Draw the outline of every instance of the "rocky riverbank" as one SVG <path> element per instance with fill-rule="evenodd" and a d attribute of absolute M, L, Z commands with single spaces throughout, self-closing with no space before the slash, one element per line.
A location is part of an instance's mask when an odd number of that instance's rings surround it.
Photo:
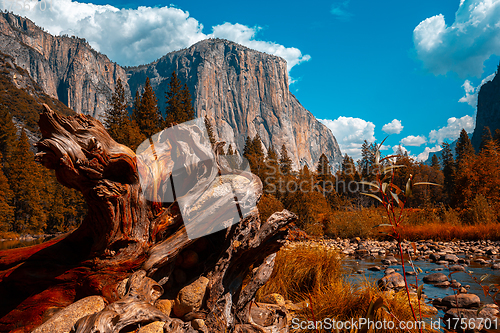
<path fill-rule="evenodd" d="M 498 307 L 489 296 L 490 302 L 481 302 L 479 296 L 469 292 L 471 285 L 463 285 L 458 281 L 452 278 L 453 272 L 467 272 L 471 263 L 490 269 L 493 276 L 500 267 L 500 241 L 470 241 L 436 242 L 428 239 L 416 242 L 403 242 L 401 246 L 405 255 L 405 264 L 408 283 L 415 283 L 415 275 L 418 275 L 419 284 L 424 284 L 422 299 L 426 299 L 425 290 L 425 285 L 430 285 L 445 289 L 452 289 L 453 294 L 443 297 L 437 297 L 426 301 L 426 307 L 431 307 L 431 311 L 437 314 L 440 309 L 444 314 L 441 327 L 452 329 L 460 326 L 460 318 L 465 318 L 467 328 L 477 332 L 483 329 L 499 329 L 500 323 Z M 365 270 L 375 272 L 384 271 L 384 276 L 377 280 L 378 287 L 389 292 L 399 291 L 405 288 L 405 282 L 402 273 L 398 243 L 394 241 L 363 240 L 359 238 L 353 239 L 344 239 L 309 241 L 305 242 L 310 246 L 327 248 L 336 250 L 348 258 L 353 258 L 356 262 L 363 261 L 369 262 L 378 258 L 380 264 L 371 265 Z M 419 262 L 424 261 L 435 264 L 435 268 L 421 272 L 414 270 L 407 260 L 410 257 L 417 267 Z M 498 290 L 496 286 L 490 286 L 484 283 L 487 292 L 495 296 Z M 415 298 L 417 294 L 414 288 L 410 288 L 411 296 Z M 293 248 L 299 244 L 291 241 L 287 246 Z M 364 269 L 360 269 L 353 272 L 360 274 L 366 273 Z M 413 276 L 410 281 L 408 276 Z"/>

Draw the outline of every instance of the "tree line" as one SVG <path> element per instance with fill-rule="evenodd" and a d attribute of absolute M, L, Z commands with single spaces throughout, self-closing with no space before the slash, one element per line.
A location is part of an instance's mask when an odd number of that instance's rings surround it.
<path fill-rule="evenodd" d="M 131 112 L 129 106 L 130 102 L 126 98 L 125 90 L 119 77 L 114 92 L 111 98 L 111 105 L 110 109 L 107 113 L 104 123 L 109 133 L 114 140 L 128 146 L 134 150 L 147 138 L 167 127 L 194 119 L 194 110 L 190 93 L 187 84 L 182 85 L 174 70 L 171 76 L 166 95 L 166 108 L 164 112 L 159 109 L 157 97 L 151 85 L 149 77 L 146 79 L 142 93 L 137 89 L 132 103 Z"/>
<path fill-rule="evenodd" d="M 328 222 L 336 210 L 353 210 L 377 204 L 359 193 L 368 189 L 360 187 L 360 180 L 373 181 L 375 176 L 374 172 L 376 143 L 363 142 L 361 159 L 357 161 L 345 154 L 338 170 L 333 171 L 326 155 L 322 154 L 311 170 L 307 164 L 294 170 L 292 160 L 284 144 L 278 149 L 272 145 L 265 147 L 259 135 L 252 138 L 247 137 L 243 151 L 251 169 L 262 181 L 264 194 L 258 204 L 262 219 L 284 208 L 299 214 L 298 226 L 311 233 L 322 234 Z M 409 177 L 415 182 L 430 182 L 442 185 L 441 187 L 429 186 L 415 187 L 407 203 L 410 208 L 428 208 L 443 207 L 454 210 L 467 223 L 495 222 L 500 213 L 500 130 L 496 131 L 494 137 L 486 127 L 480 150 L 476 153 L 465 130 L 461 132 L 454 152 L 447 141 L 443 143 L 442 157 L 433 156 L 430 166 L 415 160 L 400 149 L 395 155 L 395 164 L 405 166 L 398 169 L 393 179 L 395 185 L 404 188 Z M 34 162 L 30 144 L 24 129 L 18 135 L 8 108 L 0 104 L 0 228 L 0 232 L 32 233 L 64 231 L 79 225 L 85 213 L 85 203 L 80 193 L 64 187 L 58 183 L 53 173 Z M 148 77 L 141 91 L 137 91 L 132 101 L 127 100 L 122 81 L 118 79 L 104 123 L 110 135 L 117 141 L 135 150 L 145 139 L 167 127 L 194 119 L 194 111 L 188 86 L 182 85 L 174 71 L 171 77 L 166 94 L 167 105 L 165 110 L 159 110 L 156 96 Z M 211 144 L 219 149 L 218 154 L 240 155 L 231 144 L 225 149 L 215 145 L 214 130 L 206 117 L 205 123 Z M 238 159 L 229 159 L 230 164 Z"/>
<path fill-rule="evenodd" d="M 45 168 L 34 161 L 34 154 L 25 129 L 18 130 L 14 124 L 9 105 L 2 103 L 0 109 L 0 236 L 8 237 L 10 233 L 31 234 L 62 232 L 77 227 L 83 220 L 86 210 L 86 205 L 81 193 L 63 186 L 58 182 L 53 171 Z M 191 96 L 186 84 L 182 85 L 174 71 L 169 84 L 169 89 L 166 93 L 167 105 L 165 112 L 160 112 L 155 94 L 151 86 L 149 78 L 147 78 L 142 92 L 137 91 L 131 104 L 127 99 L 122 82 L 119 78 L 110 100 L 110 107 L 105 118 L 104 123 L 110 135 L 118 142 L 126 145 L 135 150 L 142 141 L 166 127 L 194 119 L 194 110 L 191 103 Z"/>
<path fill-rule="evenodd" d="M 264 218 L 276 211 L 285 208 L 299 214 L 298 224 L 302 229 L 314 234 L 323 234 L 329 221 L 337 210 L 355 210 L 378 205 L 375 201 L 361 194 L 370 190 L 369 186 L 362 185 L 360 181 L 372 182 L 376 178 L 375 161 L 377 143 L 363 142 L 361 159 L 355 162 L 349 155 L 345 154 L 338 169 L 333 173 L 326 154 L 322 154 L 312 170 L 306 165 L 292 171 L 292 163 L 284 144 L 279 153 L 271 146 L 264 152 L 262 141 L 258 135 L 253 138 L 247 138 L 243 154 L 249 161 L 252 172 L 259 176 L 263 183 L 265 193 L 259 203 L 259 210 Z M 400 148 L 393 157 L 393 163 L 402 166 L 394 173 L 393 182 L 398 187 L 404 189 L 409 178 L 414 182 L 426 182 L 438 184 L 443 186 L 424 185 L 412 187 L 412 194 L 407 201 L 407 207 L 423 209 L 451 211 L 455 214 L 461 223 L 471 224 L 496 222 L 500 213 L 500 129 L 493 136 L 487 127 L 482 140 L 480 151 L 476 153 L 465 130 L 462 130 L 454 152 L 447 141 L 442 144 L 442 157 L 432 156 L 430 165 L 415 160 Z"/>

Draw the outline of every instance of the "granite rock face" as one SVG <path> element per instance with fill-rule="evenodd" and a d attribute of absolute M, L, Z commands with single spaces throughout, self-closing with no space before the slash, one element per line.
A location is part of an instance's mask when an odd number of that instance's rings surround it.
<path fill-rule="evenodd" d="M 478 94 L 476 125 L 472 138 L 472 143 L 477 152 L 478 151 L 482 140 L 483 131 L 484 127 L 488 126 L 493 136 L 496 129 L 500 129 L 500 75 L 497 73 L 493 79 L 482 86 Z"/>
<path fill-rule="evenodd" d="M 28 19 L 9 13 L 0 13 L 0 52 L 10 55 L 14 60 L 16 64 L 26 70 L 34 81 L 50 96 L 58 99 L 78 113 L 89 114 L 100 119 L 110 104 L 108 100 L 114 90 L 117 78 L 121 78 L 126 83 L 125 69 L 112 62 L 104 55 L 97 52 L 83 39 L 71 37 L 57 37 L 45 32 Z"/>
<path fill-rule="evenodd" d="M 117 79 L 121 78 L 129 99 L 144 83 L 148 76 L 159 101 L 160 110 L 165 111 L 165 96 L 171 74 L 175 70 L 182 82 L 187 84 L 192 94 L 194 107 L 197 117 L 208 116 L 217 138 L 230 144 L 241 154 L 247 137 L 259 134 L 266 149 L 272 144 L 278 151 L 285 145 L 292 160 L 294 169 L 304 165 L 314 168 L 323 152 L 332 165 L 340 163 L 342 157 L 337 141 L 329 129 L 318 121 L 310 112 L 303 107 L 289 89 L 286 61 L 282 58 L 256 51 L 226 40 L 210 39 L 202 41 L 186 49 L 170 53 L 148 65 L 124 68 L 112 62 L 104 55 L 92 49 L 85 40 L 72 36 L 52 36 L 29 20 L 10 13 L 0 13 L 0 52 L 10 56 L 18 66 L 26 70 L 30 77 L 50 96 L 58 99 L 78 113 L 88 114 L 102 120 L 109 107 L 109 100 L 116 84 Z"/>
<path fill-rule="evenodd" d="M 286 61 L 282 58 L 256 51 L 226 40 L 209 39 L 200 42 L 186 49 L 170 53 L 148 65 L 128 68 L 129 85 L 133 96 L 137 89 L 141 90 L 148 76 L 158 98 L 160 110 L 165 111 L 165 93 L 168 89 L 171 74 L 175 70 L 182 83 L 186 83 L 192 93 L 194 108 L 198 117 L 208 116 L 219 140 L 226 142 L 242 153 L 247 135 L 252 137 L 259 134 L 266 148 L 272 144 L 278 152 L 284 143 L 294 163 L 294 168 L 307 164 L 310 168 L 315 167 L 322 153 L 327 156 L 331 164 L 340 163 L 341 153 L 335 138 L 329 129 L 318 121 L 310 112 L 303 107 L 289 89 Z"/>

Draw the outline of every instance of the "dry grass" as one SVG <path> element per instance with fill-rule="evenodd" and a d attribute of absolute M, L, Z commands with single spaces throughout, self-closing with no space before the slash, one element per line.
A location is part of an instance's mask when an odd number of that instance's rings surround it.
<path fill-rule="evenodd" d="M 301 245 L 294 248 L 283 249 L 278 253 L 274 270 L 269 282 L 258 291 L 257 299 L 271 293 L 280 293 L 287 299 L 295 303 L 312 301 L 311 305 L 316 321 L 323 320 L 327 318 L 344 321 L 357 320 L 361 318 L 365 318 L 370 302 L 382 297 L 385 304 L 396 318 L 403 321 L 413 321 L 411 312 L 405 294 L 401 292 L 394 295 L 389 293 L 380 291 L 374 284 L 365 280 L 356 282 L 343 272 L 342 261 L 337 252 L 320 247 L 313 247 L 306 245 Z M 293 316 L 301 321 L 312 321 L 311 307 L 307 307 L 293 314 Z M 392 316 L 380 308 L 373 320 L 383 320 L 397 322 Z M 397 332 L 398 330 L 383 329 L 376 331 L 381 333 L 390 332 Z M 318 332 L 330 332 L 321 328 Z M 310 331 L 292 330 L 296 332 L 312 332 Z"/>
<path fill-rule="evenodd" d="M 415 241 L 425 239 L 425 240 L 430 239 L 437 241 L 468 240 L 500 240 L 500 224 L 496 223 L 495 224 L 475 225 L 456 225 L 437 223 L 432 223 L 432 224 L 413 226 L 406 226 L 401 228 L 400 231 L 401 236 L 405 239 Z"/>
<path fill-rule="evenodd" d="M 19 234 L 13 232 L 9 232 L 5 231 L 6 232 L 0 232 L 0 239 L 14 239 L 19 237 Z"/>
<path fill-rule="evenodd" d="M 404 216 L 399 231 L 403 239 L 411 240 L 432 239 L 436 241 L 467 240 L 480 240 L 485 239 L 496 240 L 500 240 L 500 224 L 493 219 L 483 210 L 479 212 L 474 211 L 474 216 L 485 217 L 484 223 L 477 223 L 471 220 L 469 211 L 459 212 L 453 209 L 437 208 L 428 208 L 426 209 L 405 209 Z M 389 223 L 383 209 L 379 208 L 368 208 L 357 211 L 339 211 L 334 213 L 332 218 L 328 223 L 326 227 L 326 235 L 330 237 L 352 238 L 355 237 L 381 239 L 388 236 L 381 235 L 378 229 L 373 226 Z M 482 221 L 478 217 L 477 220 Z"/>

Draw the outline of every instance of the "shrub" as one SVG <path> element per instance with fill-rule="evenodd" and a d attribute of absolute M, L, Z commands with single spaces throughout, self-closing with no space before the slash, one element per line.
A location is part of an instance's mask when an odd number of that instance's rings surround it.
<path fill-rule="evenodd" d="M 481 194 L 479 194 L 474 197 L 469 207 L 463 211 L 462 217 L 462 221 L 467 224 L 475 225 L 482 224 L 488 224 L 496 222 L 497 218 L 492 208 L 489 204 L 487 199 Z"/>

